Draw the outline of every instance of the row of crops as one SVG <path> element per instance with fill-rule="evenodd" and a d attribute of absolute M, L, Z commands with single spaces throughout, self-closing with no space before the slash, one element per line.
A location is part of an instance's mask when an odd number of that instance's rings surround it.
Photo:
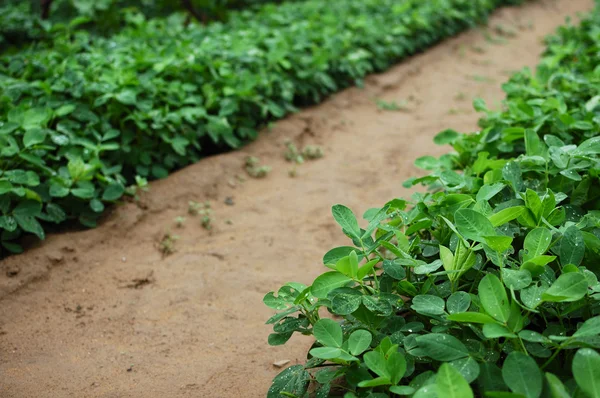
<path fill-rule="evenodd" d="M 416 163 L 431 172 L 428 176 L 407 181 L 407 185 L 425 184 L 431 192 L 414 195 L 412 200 L 395 199 L 364 214 L 366 227 L 361 228 L 353 212 L 340 204 L 333 207 L 333 216 L 353 245 L 331 249 L 322 260 L 329 271 L 317 277 L 310 287 L 291 282 L 264 297 L 265 305 L 280 311 L 267 321 L 275 329 L 268 339 L 271 345 L 283 344 L 296 332 L 316 337 L 305 364 L 291 366 L 275 378 L 268 397 L 304 397 L 308 388 L 318 396 L 371 397 L 407 396 L 420 397 L 577 397 L 600 398 L 600 188 L 598 179 L 600 168 L 600 29 L 600 7 L 577 27 L 564 26 L 548 42 L 548 48 L 534 76 L 528 69 L 516 74 L 503 86 L 507 94 L 504 111 L 489 111 L 481 100 L 473 105 L 485 114 L 479 132 L 465 135 L 449 129 L 435 136 L 435 144 L 451 144 L 455 151 L 440 158 L 422 157 Z M 323 316 L 324 310 L 344 319 L 340 322 Z"/>
<path fill-rule="evenodd" d="M 516 1 L 494 0 L 362 0 L 309 1 L 269 4 L 250 10 L 229 13 L 227 22 L 202 25 L 187 22 L 188 15 L 176 13 L 166 18 L 148 19 L 139 12 L 124 13 L 125 24 L 113 35 L 105 36 L 81 28 L 82 17 L 53 25 L 51 38 L 0 54 L 0 242 L 4 250 L 20 252 L 19 238 L 35 233 L 42 240 L 48 227 L 74 219 L 87 226 L 94 226 L 107 205 L 119 200 L 131 185 L 153 178 L 160 178 L 211 153 L 237 147 L 254 138 L 261 126 L 346 86 L 359 83 L 366 74 L 379 70 L 442 39 L 483 21 L 495 7 Z"/>

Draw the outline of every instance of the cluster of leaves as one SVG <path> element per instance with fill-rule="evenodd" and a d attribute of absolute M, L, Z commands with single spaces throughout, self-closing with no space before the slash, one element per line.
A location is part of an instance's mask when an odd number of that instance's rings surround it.
<path fill-rule="evenodd" d="M 274 379 L 268 397 L 334 396 L 376 398 L 407 395 L 417 398 L 475 397 L 600 398 L 600 189 L 598 185 L 600 155 L 598 82 L 600 7 L 577 27 L 563 27 L 549 42 L 549 49 L 535 77 L 526 71 L 518 74 L 505 87 L 509 95 L 502 112 L 487 112 L 480 132 L 464 135 L 448 129 L 434 137 L 437 144 L 452 144 L 456 152 L 439 158 L 420 158 L 416 164 L 431 170 L 431 175 L 408 182 L 428 184 L 432 191 L 413 195 L 412 202 L 396 199 L 363 214 L 368 226 L 361 228 L 353 212 L 340 204 L 333 207 L 333 216 L 353 245 L 334 248 L 324 255 L 323 264 L 331 270 L 317 277 L 310 286 L 291 282 L 264 297 L 266 306 L 281 311 L 268 320 L 275 332 L 268 337 L 271 345 L 283 344 L 296 332 L 316 337 L 305 364 L 288 367 Z M 327 312 L 343 319 L 339 322 L 322 316 Z M 475 107 L 485 110 L 481 101 L 475 101 Z"/>
<path fill-rule="evenodd" d="M 235 9 L 250 8 L 269 2 L 278 3 L 282 0 L 143 0 L 139 1 L 129 0 L 35 0 L 31 1 L 15 0 L 5 0 L 0 7 L 0 48 L 23 44 L 32 41 L 51 38 L 62 33 L 65 29 L 78 26 L 102 35 L 114 33 L 121 29 L 127 13 L 138 12 L 149 18 L 161 17 L 176 12 L 186 12 L 188 23 L 193 18 L 203 23 L 214 20 L 226 20 L 230 10 Z"/>
<path fill-rule="evenodd" d="M 126 14 L 128 26 L 107 39 L 84 31 L 69 28 L 49 44 L 42 41 L 21 52 L 0 57 L 0 223 L 3 247 L 13 251 L 20 247 L 12 242 L 26 230 L 43 239 L 44 231 L 39 221 L 59 223 L 67 219 L 79 219 L 84 225 L 93 225 L 107 203 L 117 200 L 124 191 L 124 186 L 138 178 L 163 178 L 170 171 L 196 161 L 202 156 L 229 147 L 235 147 L 256 136 L 259 127 L 296 109 L 298 105 L 315 102 L 334 91 L 357 82 L 368 73 L 383 69 L 398 60 L 483 20 L 503 0 L 437 0 L 433 1 L 407 0 L 399 3 L 395 0 L 333 1 L 310 0 L 300 3 L 269 4 L 255 10 L 232 13 L 229 22 L 186 26 L 181 15 L 147 21 L 141 14 Z"/>

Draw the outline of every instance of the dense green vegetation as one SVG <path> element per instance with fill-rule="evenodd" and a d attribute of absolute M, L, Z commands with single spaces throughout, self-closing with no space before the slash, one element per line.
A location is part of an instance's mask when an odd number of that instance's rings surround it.
<path fill-rule="evenodd" d="M 357 83 L 368 73 L 377 71 L 446 37 L 483 21 L 494 8 L 510 1 L 492 0 L 407 0 L 400 2 L 393 0 L 336 1 L 309 0 L 298 3 L 269 4 L 252 11 L 232 12 L 227 23 L 213 23 L 206 26 L 184 24 L 186 15 L 174 14 L 167 18 L 147 19 L 140 13 L 125 13 L 126 25 L 112 36 L 105 37 L 79 28 L 79 18 L 59 28 L 50 41 L 39 41 L 17 52 L 12 51 L 0 57 L 0 225 L 2 246 L 13 252 L 21 249 L 14 241 L 25 231 L 43 238 L 45 226 L 39 223 L 61 223 L 68 219 L 77 219 L 85 225 L 93 226 L 107 204 L 119 199 L 128 184 L 148 178 L 159 178 L 212 152 L 236 147 L 255 137 L 259 128 L 267 122 L 295 110 L 297 106 L 315 102 L 340 88 Z"/>
<path fill-rule="evenodd" d="M 177 12 L 186 12 L 186 23 L 192 22 L 207 23 L 214 20 L 226 20 L 229 12 L 233 9 L 249 8 L 266 3 L 277 3 L 282 0 L 143 0 L 139 1 L 127 0 L 36 0 L 32 1 L 14 0 L 4 0 L 0 6 L 0 46 L 20 45 L 32 40 L 49 39 L 62 33 L 65 28 L 77 26 L 104 35 L 116 32 L 127 22 L 128 14 L 138 13 L 147 18 L 161 17 Z"/>
<path fill-rule="evenodd" d="M 563 27 L 548 41 L 548 49 L 535 76 L 525 69 L 503 86 L 508 95 L 503 111 L 489 111 L 481 100 L 474 101 L 475 108 L 486 113 L 479 132 L 465 135 L 449 129 L 435 136 L 436 144 L 451 144 L 456 151 L 440 158 L 424 157 L 417 160 L 417 165 L 431 171 L 431 175 L 411 180 L 406 185 L 423 183 L 431 188 L 430 193 L 414 195 L 412 200 L 395 199 L 364 214 L 367 226 L 362 229 L 351 210 L 341 205 L 333 206 L 333 216 L 354 245 L 331 249 L 322 259 L 329 271 L 317 277 L 311 286 L 291 282 L 265 296 L 264 303 L 279 312 L 267 321 L 275 328 L 268 341 L 273 345 L 283 344 L 296 332 L 316 337 L 305 365 L 293 365 L 275 378 L 268 397 L 306 397 L 308 388 L 318 396 L 371 397 L 407 396 L 421 397 L 600 397 L 600 194 L 598 179 L 600 168 L 600 67 L 600 8 L 578 27 Z M 343 318 L 341 323 L 323 316 L 324 310 Z"/>

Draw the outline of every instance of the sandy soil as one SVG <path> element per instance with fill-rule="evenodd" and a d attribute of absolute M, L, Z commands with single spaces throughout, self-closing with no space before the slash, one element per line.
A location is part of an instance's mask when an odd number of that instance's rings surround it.
<path fill-rule="evenodd" d="M 542 0 L 519 8 L 498 10 L 490 20 L 490 31 L 495 38 L 494 27 L 501 26 L 516 32 L 516 36 L 493 40 L 481 30 L 475 30 L 448 41 L 381 74 L 367 78 L 364 89 L 352 88 L 336 95 L 321 105 L 301 112 L 275 124 L 254 143 L 237 152 L 212 157 L 153 184 L 139 202 L 121 205 L 95 230 L 54 235 L 26 253 L 0 262 L 0 397 L 262 397 L 278 371 L 272 364 L 278 360 L 302 361 L 311 339 L 296 336 L 285 347 L 269 347 L 265 341 L 271 329 L 263 323 L 273 313 L 260 302 L 265 293 L 291 280 L 309 283 L 324 270 L 320 259 L 329 248 L 348 243 L 330 216 L 331 204 L 346 203 L 359 214 L 394 197 L 409 195 L 400 182 L 420 172 L 411 165 L 416 157 L 427 154 L 440 155 L 449 149 L 431 144 L 432 137 L 446 127 L 464 131 L 475 130 L 478 117 L 471 109 L 470 100 L 479 95 L 495 107 L 503 97 L 500 87 L 512 70 L 535 65 L 543 48 L 540 39 L 564 22 L 564 17 L 592 7 L 593 0 Z M 326 157 L 298 166 L 295 179 L 287 175 L 293 165 L 282 159 L 287 138 L 298 145 L 321 144 Z M 174 228 L 174 217 L 186 215 L 189 201 L 212 201 L 213 231 L 204 230 L 199 218 L 188 216 L 183 229 Z M 244 158 L 252 154 L 274 168 L 268 178 L 238 181 L 236 175 L 243 176 Z M 157 244 L 168 230 L 180 236 L 171 255 L 163 257 Z M 379 111 L 376 98 L 405 104 L 402 111 Z"/>

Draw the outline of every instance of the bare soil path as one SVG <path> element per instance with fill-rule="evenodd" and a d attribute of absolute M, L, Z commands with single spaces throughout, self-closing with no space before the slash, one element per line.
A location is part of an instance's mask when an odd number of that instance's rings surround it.
<path fill-rule="evenodd" d="M 490 20 L 488 34 L 479 28 L 450 40 L 379 75 L 368 77 L 364 89 L 352 88 L 336 95 L 324 103 L 276 123 L 270 132 L 265 131 L 257 141 L 237 152 L 209 158 L 153 184 L 139 202 L 120 205 L 98 229 L 56 235 L 24 254 L 0 262 L 0 397 L 262 397 L 278 370 L 271 364 L 279 360 L 302 361 L 312 339 L 296 337 L 285 347 L 268 347 L 266 341 L 270 328 L 263 323 L 273 313 L 260 302 L 265 293 L 291 280 L 309 283 L 324 269 L 320 259 L 329 248 L 348 243 L 330 215 L 330 205 L 343 202 L 359 214 L 392 198 L 410 194 L 400 183 L 419 172 L 411 165 L 417 156 L 442 154 L 449 149 L 431 145 L 432 136 L 448 127 L 467 132 L 476 129 L 477 116 L 471 109 L 471 99 L 479 95 L 495 108 L 503 97 L 500 87 L 512 70 L 535 65 L 543 48 L 540 39 L 564 22 L 565 16 L 591 9 L 593 0 L 540 0 L 519 8 L 498 10 Z M 298 145 L 321 144 L 326 157 L 297 166 L 297 178 L 287 176 L 292 166 L 282 158 L 288 138 Z M 267 178 L 238 181 L 235 175 L 244 175 L 243 164 L 247 155 L 257 156 L 274 169 Z M 200 219 L 186 215 L 189 200 L 213 203 L 213 229 L 209 232 L 201 226 Z M 170 230 L 181 237 L 174 243 L 175 253 L 163 258 L 157 247 L 162 236 Z M 399 111 L 379 111 L 375 100 L 395 101 L 406 108 Z M 173 219 L 183 214 L 188 218 L 182 229 L 175 229 Z"/>

